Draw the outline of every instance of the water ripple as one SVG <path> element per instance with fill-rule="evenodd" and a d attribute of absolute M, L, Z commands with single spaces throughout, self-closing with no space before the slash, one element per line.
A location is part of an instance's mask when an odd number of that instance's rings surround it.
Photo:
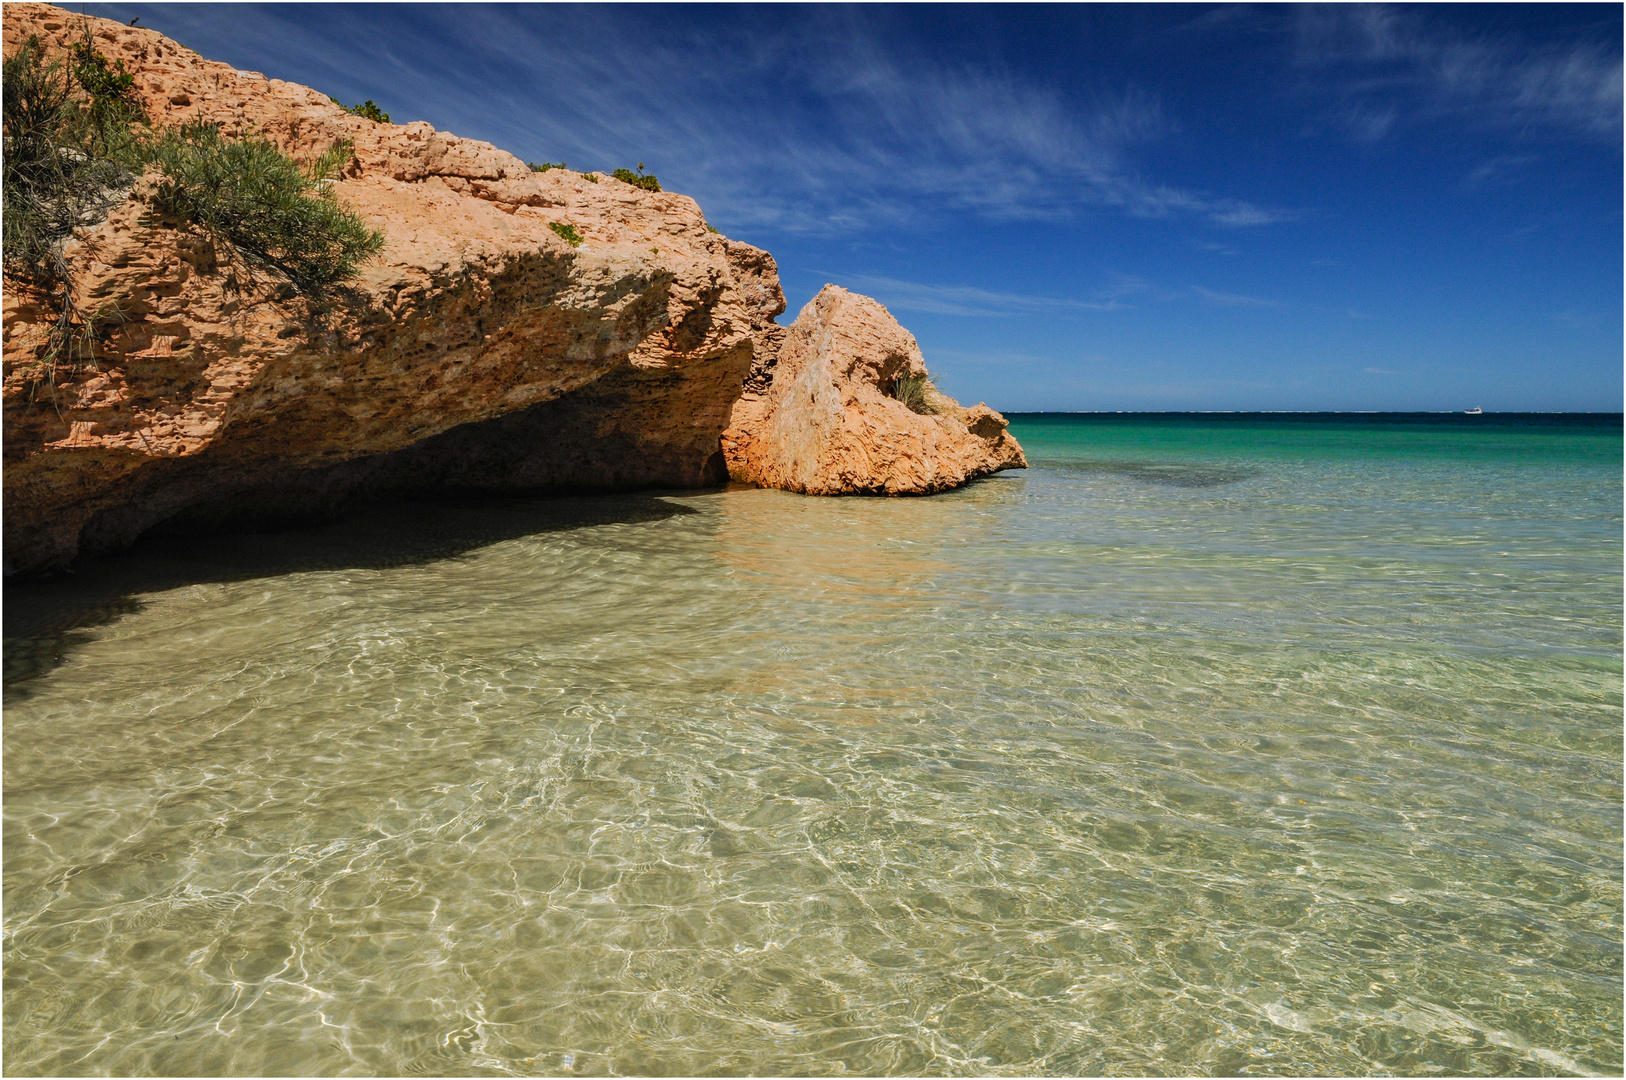
<path fill-rule="evenodd" d="M 1344 460 L 1050 468 L 929 500 L 817 500 L 747 489 L 669 499 L 679 514 L 578 505 L 560 528 L 502 527 L 495 502 L 450 557 L 367 558 L 372 532 L 306 534 L 257 538 L 229 569 L 134 590 L 140 571 L 41 603 L 59 610 L 118 595 L 117 610 L 56 621 L 80 639 L 25 671 L 5 720 L 5 1052 L 9 1071 L 39 1074 L 1227 1074 L 1619 1072 L 1622 1040 L 1620 471 Z"/>

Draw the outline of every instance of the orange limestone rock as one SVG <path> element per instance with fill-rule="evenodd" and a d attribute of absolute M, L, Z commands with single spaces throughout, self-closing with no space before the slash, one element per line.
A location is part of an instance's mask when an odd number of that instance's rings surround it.
<path fill-rule="evenodd" d="M 127 544 L 147 530 L 254 526 L 321 514 L 368 496 L 714 486 L 734 475 L 807 493 L 937 491 L 1024 461 L 998 414 L 928 394 L 937 413 L 921 416 L 882 393 L 899 374 L 925 372 L 915 342 L 875 302 L 827 288 L 788 331 L 773 321 L 786 307 L 772 256 L 711 231 L 691 198 L 556 167 L 537 173 L 508 152 L 416 122 L 397 126 L 349 114 L 321 92 L 206 60 L 159 33 L 36 3 L 7 3 L 1 13 L 7 55 L 37 36 L 51 57 L 64 58 L 89 30 L 95 50 L 133 75 L 135 96 L 156 128 L 203 120 L 229 138 L 258 135 L 306 164 L 347 142 L 350 150 L 331 191 L 385 237 L 383 252 L 342 287 L 311 297 L 194 224 L 158 212 L 152 172 L 117 193 L 99 221 L 86 219 L 62 248 L 78 316 L 73 363 L 47 362 L 61 299 L 8 274 L 0 306 L 3 330 L 4 550 L 7 572 L 42 572 Z"/>
<path fill-rule="evenodd" d="M 37 34 L 52 56 L 63 57 L 89 26 L 95 49 L 133 74 L 138 97 L 154 125 L 217 122 L 226 136 L 260 135 L 299 161 L 311 161 L 343 138 L 354 148 L 332 190 L 386 238 L 384 252 L 345 288 L 312 300 L 271 270 L 246 273 L 240 259 L 194 225 L 153 213 L 146 176 L 101 221 L 85 224 L 65 247 L 79 311 L 94 321 L 95 357 L 48 373 L 41 356 L 57 312 L 50 299 L 8 276 L 4 293 L 4 546 L 8 571 L 44 571 L 125 544 L 161 521 L 178 528 L 247 524 L 326 510 L 355 497 L 394 492 L 476 492 L 712 485 L 727 482 L 719 436 L 758 350 L 776 345 L 773 318 L 784 306 L 771 256 L 709 231 L 699 207 L 687 197 L 557 168 L 538 173 L 510 153 L 418 123 L 391 125 L 348 114 L 318 91 L 206 60 L 159 33 L 30 2 L 2 10 L 7 55 Z M 549 227 L 570 225 L 584 242 L 574 247 Z"/>
<path fill-rule="evenodd" d="M 924 494 L 945 490 L 1003 469 L 1027 467 L 1021 447 L 1007 432 L 1005 418 L 982 403 L 967 410 L 926 384 L 922 414 L 889 393 L 900 378 L 925 378 L 926 367 L 915 339 L 876 301 L 829 284 L 798 314 L 776 356 L 755 366 L 743 395 L 735 404 L 722 443 L 732 479 L 809 494 L 824 495 L 855 493 Z"/>

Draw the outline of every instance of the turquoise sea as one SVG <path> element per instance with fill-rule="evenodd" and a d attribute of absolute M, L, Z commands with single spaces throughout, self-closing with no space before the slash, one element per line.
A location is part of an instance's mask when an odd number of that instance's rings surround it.
<path fill-rule="evenodd" d="M 1034 466 L 930 499 L 817 499 L 757 489 L 377 506 L 339 521 L 255 536 L 156 537 L 66 578 L 5 587 L 3 1058 L 8 1075 L 1620 1074 L 1622 1067 L 1622 424 L 1620 416 L 1034 414 L 1011 418 Z"/>

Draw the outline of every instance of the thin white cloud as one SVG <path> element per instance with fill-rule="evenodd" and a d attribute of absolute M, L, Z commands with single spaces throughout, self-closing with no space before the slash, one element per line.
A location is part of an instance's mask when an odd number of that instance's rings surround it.
<path fill-rule="evenodd" d="M 1282 306 L 1278 300 L 1191 285 L 1187 294 L 1159 287 L 1142 278 L 1120 274 L 1109 284 L 1088 297 L 1060 297 L 1002 292 L 973 286 L 926 283 L 872 275 L 830 275 L 842 285 L 870 294 L 891 309 L 942 315 L 981 317 L 1118 311 L 1136 306 L 1134 298 L 1159 304 L 1194 295 L 1215 306 L 1239 308 L 1272 308 Z"/>
<path fill-rule="evenodd" d="M 933 284 L 866 275 L 848 276 L 843 283 L 870 293 L 890 308 L 935 314 L 963 316 L 995 316 L 1055 312 L 1114 311 L 1125 307 L 1124 298 L 1146 288 L 1139 279 L 1123 278 L 1097 296 L 1085 299 L 1007 293 L 966 286 Z"/>
<path fill-rule="evenodd" d="M 1594 138 L 1620 139 L 1622 118 L 1622 64 L 1619 44 L 1581 41 L 1530 48 L 1508 38 L 1472 36 L 1439 27 L 1423 9 L 1382 5 L 1305 5 L 1295 10 L 1295 59 L 1300 68 L 1321 73 L 1316 85 L 1345 99 L 1338 119 L 1356 141 L 1371 142 L 1384 138 L 1403 117 L 1452 116 L 1519 130 L 1536 124 Z"/>
<path fill-rule="evenodd" d="M 1232 228 L 1266 225 L 1298 220 L 1302 215 L 1298 210 L 1282 208 L 1264 208 L 1240 200 L 1210 197 L 1206 195 L 1159 185 L 1129 181 L 1125 178 L 1111 178 L 1102 185 L 1102 201 L 1110 205 L 1122 206 L 1134 215 L 1144 217 L 1164 217 L 1182 213 L 1201 217 L 1216 225 Z"/>
<path fill-rule="evenodd" d="M 1394 108 L 1375 108 L 1362 104 L 1357 104 L 1346 110 L 1343 117 L 1343 122 L 1353 140 L 1362 143 L 1376 143 L 1385 138 L 1393 127 L 1398 115 L 1398 110 Z"/>
<path fill-rule="evenodd" d="M 1207 301 L 1219 306 L 1261 308 L 1279 306 L 1279 301 L 1247 295 L 1224 292 L 1193 285 L 1190 289 Z"/>
<path fill-rule="evenodd" d="M 1468 172 L 1464 179 L 1464 186 L 1470 189 L 1475 189 L 1490 184 L 1500 184 L 1512 182 L 1522 167 L 1538 160 L 1536 155 L 1526 154 L 1494 156 Z"/>
<path fill-rule="evenodd" d="M 1236 228 L 1274 224 L 1299 220 L 1303 216 L 1301 211 L 1286 209 L 1267 209 L 1234 201 L 1223 200 L 1211 204 L 1208 212 L 1210 220 L 1219 225 Z"/>
<path fill-rule="evenodd" d="M 737 228 L 763 227 L 837 235 L 953 213 L 991 220 L 1064 220 L 1101 207 L 1141 217 L 1183 217 L 1229 228 L 1257 227 L 1294 219 L 1296 213 L 1227 195 L 1172 187 L 1146 177 L 1135 165 L 1135 148 L 1169 131 L 1158 97 L 1132 85 L 1087 100 L 993 62 L 957 62 L 909 50 L 868 10 L 836 7 L 736 8 L 727 21 L 704 25 L 660 7 L 414 5 L 410 22 L 378 23 L 366 7 L 329 7 L 318 26 L 289 6 L 231 8 L 233 27 L 301 72 L 318 72 L 319 89 L 357 100 L 369 96 L 394 111 L 543 160 L 565 160 L 579 168 L 611 168 L 639 161 Z M 186 40 L 194 29 L 218 33 L 220 7 L 169 8 L 160 29 Z M 120 4 L 99 9 L 119 18 Z"/>

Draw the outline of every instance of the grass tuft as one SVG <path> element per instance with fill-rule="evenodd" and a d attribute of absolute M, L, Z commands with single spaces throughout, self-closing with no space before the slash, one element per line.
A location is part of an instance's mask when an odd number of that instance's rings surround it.
<path fill-rule="evenodd" d="M 567 242 L 572 248 L 579 247 L 584 240 L 572 224 L 552 222 L 548 224 L 550 229 Z"/>
<path fill-rule="evenodd" d="M 915 376 L 906 375 L 895 380 L 889 391 L 890 395 L 917 414 L 929 415 L 937 413 L 937 409 L 931 404 L 928 390 L 936 390 L 929 375 Z"/>
<path fill-rule="evenodd" d="M 548 171 L 552 169 L 568 169 L 567 162 L 526 162 L 531 171 L 539 173 Z"/>

